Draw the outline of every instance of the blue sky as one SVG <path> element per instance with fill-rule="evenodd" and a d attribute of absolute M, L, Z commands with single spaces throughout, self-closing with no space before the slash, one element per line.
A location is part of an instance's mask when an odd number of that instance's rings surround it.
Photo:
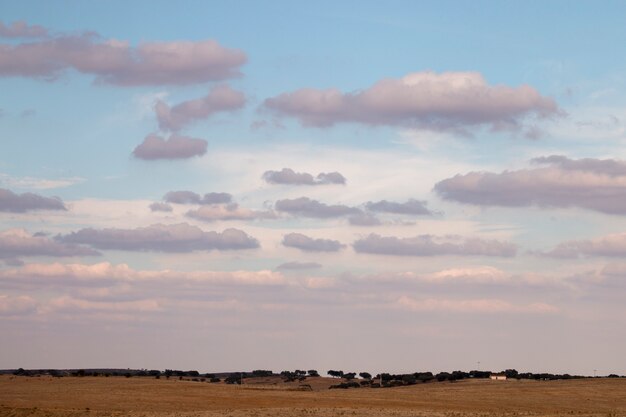
<path fill-rule="evenodd" d="M 0 360 L 0 367 L 55 367 L 108 366 L 216 370 L 305 367 L 400 371 L 467 369 L 478 361 L 490 369 L 542 370 L 591 374 L 594 369 L 626 374 L 620 359 L 626 340 L 623 306 L 626 245 L 626 57 L 618 51 L 626 36 L 626 9 L 621 2 L 318 2 L 311 4 L 288 2 L 0 2 L 0 330 L 11 337 Z M 398 341 L 397 355 L 380 355 L 386 337 Z M 152 344 L 173 331 L 183 343 Z M 229 193 L 229 201 L 211 202 L 206 193 Z M 348 346 L 363 339 L 371 340 L 356 355 Z M 184 202 L 169 192 L 190 191 Z M 256 350 L 241 344 L 254 336 Z M 527 340 L 544 340 L 541 346 L 528 347 Z M 108 340 L 125 340 L 113 349 Z"/>

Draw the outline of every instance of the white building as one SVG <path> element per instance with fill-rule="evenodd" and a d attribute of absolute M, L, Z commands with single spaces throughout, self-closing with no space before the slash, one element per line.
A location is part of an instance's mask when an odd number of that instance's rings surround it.
<path fill-rule="evenodd" d="M 504 373 L 492 374 L 494 373 L 490 374 L 490 379 L 493 380 L 506 380 L 507 378 L 505 374 Z"/>

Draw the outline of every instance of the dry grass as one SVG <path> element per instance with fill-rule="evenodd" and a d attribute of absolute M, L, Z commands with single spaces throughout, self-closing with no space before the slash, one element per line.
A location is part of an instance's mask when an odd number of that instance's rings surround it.
<path fill-rule="evenodd" d="M 297 391 L 298 383 L 284 384 L 270 378 L 240 387 L 187 381 L 141 378 L 68 377 L 64 378 L 0 376 L 0 416 L 98 416 L 166 417 L 181 416 L 281 417 L 384 416 L 490 417 L 495 416 L 596 416 L 611 417 L 626 416 L 626 379 L 593 379 L 562 381 L 507 381 L 471 380 L 454 383 L 432 383 L 400 388 L 335 390 L 325 389 L 335 381 L 325 378 L 308 378 L 314 391 Z"/>

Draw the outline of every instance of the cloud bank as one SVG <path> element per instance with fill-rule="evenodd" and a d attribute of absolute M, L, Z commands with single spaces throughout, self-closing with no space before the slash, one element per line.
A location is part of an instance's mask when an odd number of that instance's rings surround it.
<path fill-rule="evenodd" d="M 279 273 L 267 270 L 255 271 L 212 271 L 208 270 L 186 271 L 160 270 L 140 270 L 134 269 L 125 264 L 112 264 L 108 262 L 93 264 L 64 264 L 60 263 L 40 264 L 28 264 L 16 269 L 0 270 L 0 280 L 36 284 L 58 285 L 63 287 L 80 286 L 94 286 L 98 284 L 102 286 L 109 286 L 114 284 L 155 282 L 162 283 L 169 281 L 177 286 L 183 283 L 190 284 L 194 282 L 199 283 L 209 283 L 225 285 L 280 285 L 285 283 L 283 276 Z"/>
<path fill-rule="evenodd" d="M 430 235 L 422 235 L 410 238 L 401 238 L 392 236 L 384 237 L 377 234 L 372 234 L 354 242 L 353 246 L 356 252 L 361 253 L 401 256 L 429 256 L 448 255 L 514 257 L 518 248 L 514 244 L 493 240 L 487 240 L 476 238 L 464 238 L 457 236 L 438 237 Z"/>
<path fill-rule="evenodd" d="M 91 248 L 78 245 L 71 242 L 62 242 L 52 239 L 40 234 L 31 234 L 22 229 L 11 229 L 0 232 L 0 259 L 14 259 L 22 257 L 43 256 L 61 257 L 90 256 L 100 255 L 99 252 Z"/>
<path fill-rule="evenodd" d="M 560 258 L 572 258 L 596 256 L 609 257 L 622 257 L 626 256 L 626 233 L 617 233 L 608 235 L 593 239 L 583 240 L 572 240 L 561 243 L 550 251 L 544 254 L 548 256 Z"/>
<path fill-rule="evenodd" d="M 291 261 L 293 262 L 288 262 L 281 264 L 276 267 L 277 270 L 301 270 L 318 269 L 322 267 L 322 265 L 316 262 L 305 262 Z"/>
<path fill-rule="evenodd" d="M 626 215 L 626 162 L 615 160 L 584 159 L 572 160 L 565 156 L 553 156 L 532 159 L 535 164 L 548 165 L 543 167 L 498 173 L 480 172 L 472 172 L 443 180 L 436 184 L 434 189 L 443 199 L 482 206 L 525 207 L 529 206 L 548 207 L 577 207 L 609 214 Z"/>
<path fill-rule="evenodd" d="M 60 242 L 75 244 L 84 244 L 100 249 L 132 251 L 178 252 L 251 249 L 258 248 L 259 242 L 241 230 L 230 228 L 220 232 L 211 231 L 206 232 L 199 228 L 185 223 L 169 225 L 159 224 L 133 229 L 119 229 L 115 228 L 99 229 L 87 228 L 57 237 Z"/>
<path fill-rule="evenodd" d="M 495 314 L 504 313 L 523 313 L 548 314 L 558 312 L 558 308 L 549 304 L 541 303 L 535 303 L 524 305 L 516 305 L 504 300 L 496 299 L 474 299 L 466 300 L 444 299 L 434 299 L 432 298 L 419 300 L 406 296 L 402 296 L 397 301 L 397 307 L 412 311 L 435 312 L 439 311 L 446 312 Z"/>
<path fill-rule="evenodd" d="M 409 74 L 399 79 L 384 79 L 365 89 L 345 94 L 337 89 L 318 90 L 310 88 L 282 94 L 265 100 L 263 107 L 277 114 L 296 118 L 304 126 L 327 127 L 337 124 L 349 122 L 375 126 L 380 125 L 414 127 L 444 130 L 464 130 L 469 127 L 486 125 L 494 129 L 520 129 L 523 120 L 530 116 L 545 118 L 558 115 L 560 111 L 554 100 L 543 96 L 530 86 L 511 87 L 502 85 L 489 85 L 480 73 L 473 72 L 418 72 Z"/>

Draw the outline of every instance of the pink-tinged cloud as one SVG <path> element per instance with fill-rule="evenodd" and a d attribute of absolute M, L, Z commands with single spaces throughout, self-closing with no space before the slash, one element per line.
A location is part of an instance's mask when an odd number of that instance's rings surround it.
<path fill-rule="evenodd" d="M 0 188 L 0 212 L 4 212 L 23 213 L 31 211 L 48 210 L 65 211 L 67 210 L 62 200 L 56 197 L 44 197 L 38 194 L 30 193 L 17 194 L 7 189 Z"/>
<path fill-rule="evenodd" d="M 18 316 L 33 313 L 36 309 L 38 303 L 32 297 L 26 296 L 12 296 L 0 294 L 0 317 L 5 316 Z"/>
<path fill-rule="evenodd" d="M 253 210 L 239 207 L 239 205 L 235 203 L 225 205 L 206 205 L 194 210 L 191 210 L 186 213 L 186 216 L 198 220 L 210 222 L 216 221 L 239 220 L 272 219 L 277 217 L 273 211 L 265 211 Z"/>
<path fill-rule="evenodd" d="M 541 167 L 514 171 L 505 171 L 501 173 L 472 172 L 443 180 L 435 185 L 434 189 L 443 199 L 482 206 L 525 207 L 529 206 L 548 207 L 577 207 L 610 214 L 626 215 L 626 162 L 617 160 L 582 159 L 575 160 L 560 156 L 552 156 L 533 159 L 532 163 L 542 165 Z"/>
<path fill-rule="evenodd" d="M 60 242 L 42 235 L 38 234 L 33 235 L 22 229 L 10 229 L 0 232 L 0 259 L 7 259 L 11 260 L 18 259 L 22 257 L 43 256 L 62 257 L 87 256 L 96 256 L 101 254 L 99 252 L 91 248 L 71 243 Z"/>
<path fill-rule="evenodd" d="M 498 314 L 507 313 L 553 314 L 559 311 L 558 307 L 543 303 L 534 303 L 523 305 L 518 305 L 499 299 L 469 299 L 471 300 L 439 299 L 430 298 L 422 299 L 416 299 L 406 296 L 401 296 L 396 302 L 396 306 L 402 309 L 421 312 L 439 312 L 462 313 Z"/>
<path fill-rule="evenodd" d="M 241 230 L 232 228 L 219 232 L 212 231 L 206 232 L 199 228 L 185 223 L 168 225 L 159 224 L 133 229 L 119 229 L 115 228 L 101 229 L 86 228 L 66 235 L 56 236 L 58 241 L 71 244 L 84 244 L 100 249 L 135 251 L 147 251 L 180 253 L 198 251 L 255 249 L 259 247 L 259 242 Z"/>
<path fill-rule="evenodd" d="M 219 85 L 211 89 L 211 90 L 206 96 L 201 98 L 182 102 L 172 107 L 160 100 L 155 104 L 155 111 L 160 128 L 165 131 L 177 131 L 188 125 L 208 118 L 217 113 L 237 110 L 243 108 L 246 102 L 245 95 L 241 92 L 234 90 L 227 85 Z"/>
<path fill-rule="evenodd" d="M 322 265 L 316 262 L 304 262 L 292 261 L 281 264 L 276 267 L 276 270 L 294 271 L 303 270 L 317 269 L 322 268 Z"/>
<path fill-rule="evenodd" d="M 112 302 L 102 301 L 94 301 L 75 298 L 71 296 L 63 296 L 49 301 L 46 305 L 42 307 L 42 313 L 51 313 L 55 312 L 70 313 L 76 313 L 84 311 L 89 312 L 103 312 L 108 313 L 131 312 L 141 313 L 142 312 L 154 312 L 163 310 L 158 299 L 147 299 L 127 301 L 116 301 Z"/>
<path fill-rule="evenodd" d="M 383 224 L 381 220 L 374 215 L 370 213 L 359 213 L 348 218 L 348 220 L 350 225 L 357 226 L 362 226 L 366 227 L 373 226 L 379 226 Z"/>
<path fill-rule="evenodd" d="M 304 172 L 300 173 L 288 168 L 284 168 L 280 171 L 266 171 L 262 177 L 265 181 L 271 184 L 292 185 L 318 185 L 339 184 L 344 185 L 346 182 L 346 178 L 338 172 L 320 173 L 315 177 L 311 174 Z"/>
<path fill-rule="evenodd" d="M 337 240 L 325 239 L 319 238 L 315 239 L 300 233 L 289 233 L 283 237 L 282 244 L 287 247 L 296 248 L 306 252 L 338 252 L 346 246 Z"/>
<path fill-rule="evenodd" d="M 481 256 L 514 257 L 517 250 L 516 245 L 506 242 L 476 238 L 465 238 L 458 236 L 450 236 L 440 237 L 429 235 L 420 235 L 415 237 L 403 238 L 392 236 L 385 237 L 377 234 L 371 234 L 354 242 L 353 247 L 356 252 L 361 253 L 400 256 L 431 256 L 448 255 Z"/>
<path fill-rule="evenodd" d="M 194 192 L 186 190 L 182 190 L 178 191 L 172 191 L 168 192 L 164 195 L 163 200 L 168 203 L 179 204 L 192 204 L 205 205 L 228 204 L 232 202 L 232 195 L 224 192 L 212 192 L 204 194 L 204 196 Z"/>
<path fill-rule="evenodd" d="M 61 74 L 69 69 L 96 76 L 95 82 L 120 86 L 159 85 L 185 85 L 224 80 L 240 76 L 239 68 L 246 62 L 246 54 L 239 50 L 226 48 L 213 40 L 193 41 L 147 42 L 132 47 L 127 41 L 113 40 L 104 40 L 92 33 L 80 35 L 67 35 L 14 45 L 4 44 L 0 45 L 0 76 L 14 76 L 40 78 L 50 80 L 58 78 Z"/>
<path fill-rule="evenodd" d="M 149 207 L 152 212 L 172 212 L 173 210 L 172 206 L 166 203 L 156 202 L 151 204 L 150 205 Z"/>
<path fill-rule="evenodd" d="M 304 126 L 327 127 L 340 123 L 357 123 L 374 126 L 383 125 L 425 128 L 443 130 L 449 129 L 462 131 L 471 127 L 485 125 L 497 130 L 505 129 L 518 130 L 522 128 L 524 119 L 528 117 L 549 118 L 561 113 L 555 101 L 542 95 L 530 86 L 511 87 L 503 85 L 489 85 L 480 73 L 473 72 L 415 72 L 398 79 L 384 79 L 363 90 L 347 93 L 334 89 L 321 90 L 308 88 L 286 93 L 265 100 L 263 107 L 277 114 L 297 118 Z"/>
<path fill-rule="evenodd" d="M 511 282 L 511 276 L 502 270 L 489 266 L 477 266 L 479 267 L 456 268 L 451 268 L 428 274 L 423 275 L 420 279 L 435 283 L 458 282 L 494 284 Z"/>
<path fill-rule="evenodd" d="M 175 134 L 170 135 L 167 139 L 155 134 L 150 134 L 145 138 L 143 142 L 134 149 L 133 154 L 135 158 L 146 160 L 159 160 L 163 159 L 167 160 L 186 159 L 197 156 L 201 156 L 206 153 L 208 144 L 206 140 L 182 136 Z"/>
<path fill-rule="evenodd" d="M 8 25 L 7 25 L 0 21 L 0 38 L 42 38 L 48 36 L 48 30 L 42 26 L 36 25 L 29 25 L 24 21 L 16 21 Z"/>
<path fill-rule="evenodd" d="M 433 213 L 426 206 L 428 202 L 410 199 L 404 203 L 392 202 L 385 200 L 383 200 L 376 202 L 369 202 L 364 205 L 368 210 L 378 212 L 409 215 L 432 215 Z"/>
<path fill-rule="evenodd" d="M 19 268 L 0 270 L 0 280 L 5 282 L 22 283 L 30 285 L 72 287 L 78 286 L 93 287 L 102 286 L 106 287 L 115 284 L 149 283 L 154 282 L 161 284 L 170 283 L 177 286 L 204 283 L 218 285 L 239 285 L 266 286 L 286 285 L 287 281 L 281 273 L 267 270 L 253 271 L 212 271 L 208 270 L 186 271 L 162 270 L 140 270 L 134 269 L 125 264 L 114 265 L 108 262 L 93 264 L 64 264 L 60 263 L 40 264 L 26 264 Z"/>
<path fill-rule="evenodd" d="M 351 207 L 344 205 L 330 205 L 305 197 L 301 197 L 294 199 L 288 199 L 278 200 L 275 204 L 275 208 L 277 211 L 287 213 L 296 216 L 315 218 L 331 218 L 359 214 L 362 212 L 357 208 Z"/>
<path fill-rule="evenodd" d="M 618 233 L 604 236 L 593 239 L 583 240 L 572 240 L 561 243 L 551 250 L 543 255 L 560 258 L 568 258 L 591 257 L 595 256 L 604 257 L 626 257 L 626 233 Z"/>

